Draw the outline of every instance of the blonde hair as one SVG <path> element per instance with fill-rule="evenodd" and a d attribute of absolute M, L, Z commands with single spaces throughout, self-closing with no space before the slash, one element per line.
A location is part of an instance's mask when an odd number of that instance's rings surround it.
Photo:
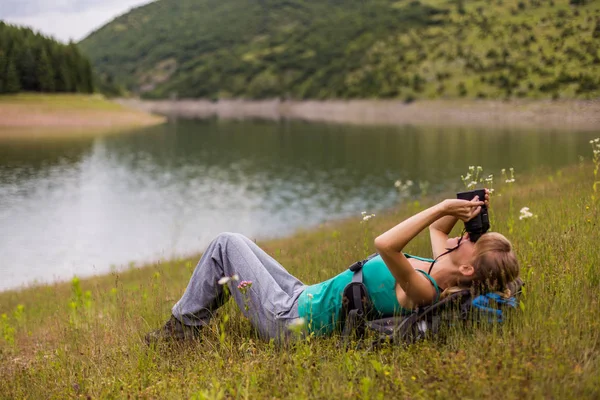
<path fill-rule="evenodd" d="M 511 293 L 507 285 L 519 277 L 519 264 L 511 244 L 509 240 L 501 234 L 494 232 L 488 232 L 480 237 L 476 243 L 473 257 L 471 263 L 474 269 L 474 273 L 471 280 L 463 285 L 454 286 L 446 289 L 442 294 L 442 298 L 454 293 L 467 289 L 473 289 L 478 292 L 497 292 L 505 297 L 510 297 Z"/>

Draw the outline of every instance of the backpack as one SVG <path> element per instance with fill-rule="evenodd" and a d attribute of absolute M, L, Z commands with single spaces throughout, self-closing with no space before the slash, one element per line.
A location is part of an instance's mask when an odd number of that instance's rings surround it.
<path fill-rule="evenodd" d="M 476 323 L 502 323 L 506 317 L 506 313 L 518 306 L 518 297 L 524 284 L 519 277 L 508 285 L 513 296 L 506 298 L 496 293 L 475 294 L 469 289 L 456 292 L 431 305 L 417 308 L 413 313 L 404 316 L 382 315 L 375 310 L 371 301 L 366 287 L 362 281 L 362 268 L 366 262 L 377 255 L 376 253 L 363 260 L 353 264 L 348 268 L 354 272 L 353 279 L 344 289 L 340 322 L 342 327 L 342 337 L 346 346 L 351 338 L 363 339 L 368 331 L 374 332 L 378 337 L 371 345 L 372 349 L 387 341 L 393 344 L 411 344 L 429 337 L 435 337 L 445 328 L 459 324 L 464 324 L 470 321 Z"/>

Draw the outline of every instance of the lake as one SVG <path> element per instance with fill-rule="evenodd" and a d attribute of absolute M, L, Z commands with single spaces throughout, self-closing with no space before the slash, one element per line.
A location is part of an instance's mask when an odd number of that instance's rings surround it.
<path fill-rule="evenodd" d="M 285 235 L 342 217 L 355 216 L 359 222 L 361 211 L 375 212 L 419 195 L 423 189 L 432 194 L 465 189 L 459 177 L 471 165 L 483 165 L 485 174 L 493 173 L 498 181 L 501 168 L 514 167 L 518 175 L 542 166 L 554 169 L 578 162 L 581 155 L 590 160 L 589 140 L 600 135 L 592 133 L 511 130 L 403 127 L 374 127 L 316 124 L 293 121 L 271 122 L 210 120 L 179 121 L 122 135 L 61 139 L 1 139 L 0 147 L 0 290 L 38 282 L 70 279 L 74 274 L 81 277 L 148 262 L 200 253 L 220 231 L 235 231 L 260 239 Z M 396 180 L 415 182 L 408 190 L 400 193 L 394 184 Z"/>

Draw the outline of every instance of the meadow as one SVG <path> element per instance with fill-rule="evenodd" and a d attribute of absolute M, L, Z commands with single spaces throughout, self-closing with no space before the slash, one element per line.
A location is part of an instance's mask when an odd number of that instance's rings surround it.
<path fill-rule="evenodd" d="M 54 93 L 45 94 L 29 92 L 24 93 L 0 95 L 0 137 L 29 137 L 52 136 L 97 135 L 100 131 L 130 128 L 159 124 L 164 122 L 165 118 L 134 110 L 129 109 L 117 103 L 108 100 L 102 95 Z"/>
<path fill-rule="evenodd" d="M 109 111 L 125 111 L 123 107 L 116 103 L 106 100 L 103 95 L 98 94 L 94 95 L 86 94 L 47 94 L 27 92 L 17 94 L 0 96 L 0 106 L 22 106 L 41 111 L 69 111 L 86 110 Z"/>
<path fill-rule="evenodd" d="M 389 346 L 373 351 L 362 348 L 342 349 L 339 337 L 319 338 L 309 336 L 283 347 L 260 341 L 232 301 L 221 309 L 199 342 L 148 348 L 143 341 L 144 334 L 161 326 L 169 317 L 171 307 L 183 292 L 198 258 L 166 261 L 96 277 L 0 293 L 0 398 L 183 398 L 206 399 L 239 398 L 455 398 L 600 398 L 600 304 L 599 197 L 600 139 L 591 143 L 595 158 L 558 171 L 539 169 L 535 174 L 511 176 L 511 171 L 482 171 L 483 184 L 494 189 L 491 210 L 492 228 L 512 239 L 526 284 L 518 310 L 502 325 L 481 329 L 448 331 L 442 340 L 430 340 L 408 346 Z M 443 198 L 444 194 L 406 201 L 394 208 L 363 220 L 363 216 L 328 224 L 284 238 L 257 242 L 291 272 L 308 284 L 327 279 L 373 251 L 373 238 L 396 223 Z M 408 252 L 425 256 L 432 254 L 426 232 L 411 243 Z M 471 185 L 476 169 L 463 182 Z M 400 192 L 408 185 L 402 181 L 397 186 Z M 456 190 L 463 188 L 458 176 Z"/>

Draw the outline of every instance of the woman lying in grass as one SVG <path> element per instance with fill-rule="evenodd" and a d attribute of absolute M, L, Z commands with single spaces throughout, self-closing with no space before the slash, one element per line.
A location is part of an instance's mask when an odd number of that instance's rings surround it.
<path fill-rule="evenodd" d="M 458 220 L 467 221 L 480 214 L 482 204 L 489 204 L 489 194 L 486 189 L 485 202 L 476 197 L 472 200 L 447 199 L 407 219 L 375 239 L 375 246 L 380 254 L 363 265 L 363 280 L 375 308 L 381 314 L 386 315 L 411 313 L 416 307 L 433 304 L 442 297 L 457 290 L 472 288 L 479 291 L 506 291 L 509 283 L 519 276 L 519 266 L 510 242 L 499 233 L 485 233 L 473 244 L 468 234 L 450 239 L 448 235 Z M 263 339 L 281 341 L 290 335 L 289 325 L 303 318 L 308 329 L 318 335 L 329 334 L 335 329 L 340 317 L 343 290 L 352 279 L 353 271 L 347 270 L 325 282 L 307 286 L 286 271 L 280 264 L 247 238 L 240 234 L 222 233 L 210 244 L 195 269 L 184 295 L 172 309 L 172 316 L 162 328 L 145 336 L 148 343 L 164 340 L 181 340 L 198 338 L 202 327 L 207 325 L 213 314 L 227 299 L 223 285 L 227 285 L 229 291 L 244 314 L 251 322 Z M 405 246 L 429 225 L 434 260 L 417 257 L 402 253 Z"/>

